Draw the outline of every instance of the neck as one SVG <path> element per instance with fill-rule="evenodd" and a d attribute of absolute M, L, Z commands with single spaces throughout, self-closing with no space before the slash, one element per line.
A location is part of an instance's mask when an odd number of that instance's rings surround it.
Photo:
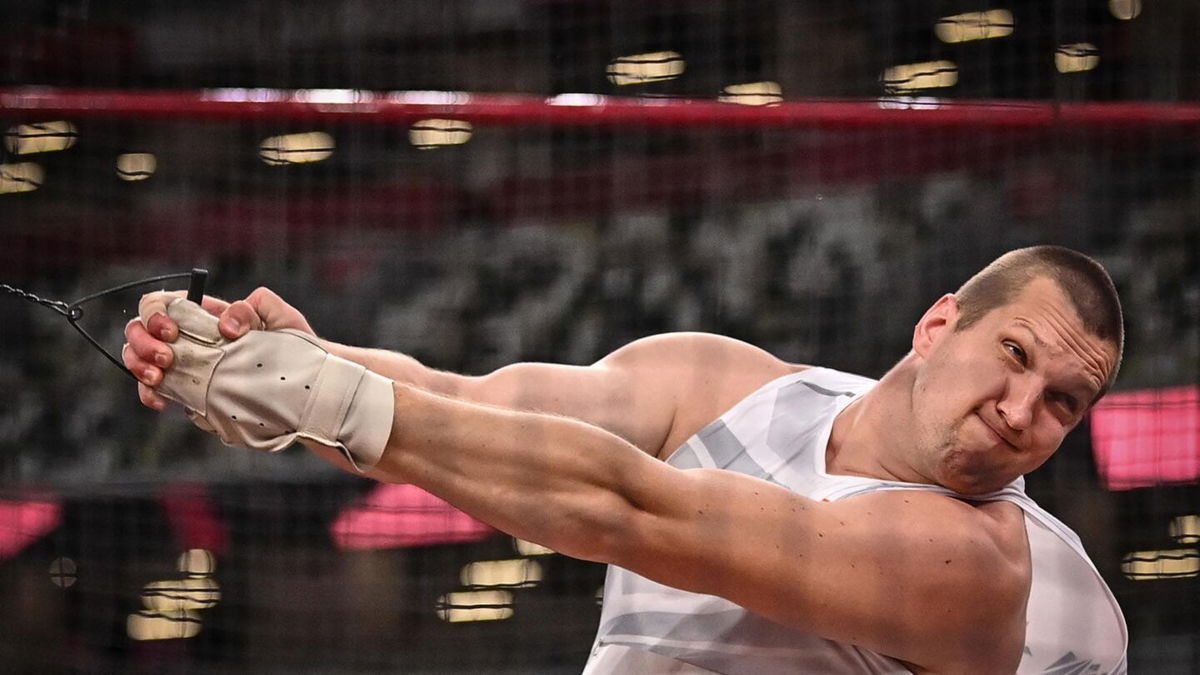
<path fill-rule="evenodd" d="M 919 483 L 933 483 L 930 479 L 924 477 L 907 461 L 911 455 L 908 451 L 915 435 L 912 423 L 912 388 L 915 377 L 911 353 L 886 374 L 874 388 L 849 406 L 836 418 L 826 450 L 826 471 L 831 474 L 861 476 L 880 479 Z"/>

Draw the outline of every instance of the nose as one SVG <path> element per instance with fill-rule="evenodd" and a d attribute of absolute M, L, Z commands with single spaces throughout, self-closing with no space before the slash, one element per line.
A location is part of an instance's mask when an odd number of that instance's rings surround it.
<path fill-rule="evenodd" d="M 1024 431 L 1032 424 L 1035 407 L 1040 396 L 1040 385 L 1031 378 L 1025 377 L 1010 378 L 1004 395 L 996 406 L 1001 417 L 1008 426 L 1015 431 Z"/>

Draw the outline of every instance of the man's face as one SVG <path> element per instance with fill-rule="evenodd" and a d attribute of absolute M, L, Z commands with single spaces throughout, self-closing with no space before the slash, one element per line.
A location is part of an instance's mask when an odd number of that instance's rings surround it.
<path fill-rule="evenodd" d="M 913 406 L 917 428 L 912 465 L 928 479 L 965 495 L 993 491 L 1040 466 L 1058 448 L 1066 434 L 1077 425 L 1113 369 L 1116 359 L 1116 346 L 1087 333 L 1068 298 L 1053 281 L 1040 277 L 1029 284 L 1013 303 L 994 309 L 966 330 L 954 332 L 958 311 L 952 298 L 943 298 L 921 321 L 929 321 L 927 339 L 922 342 L 920 325 L 913 346 L 924 362 L 914 383 Z"/>

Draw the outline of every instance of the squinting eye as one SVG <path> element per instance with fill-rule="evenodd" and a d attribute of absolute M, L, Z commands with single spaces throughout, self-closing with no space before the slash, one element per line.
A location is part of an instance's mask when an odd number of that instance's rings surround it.
<path fill-rule="evenodd" d="M 1022 348 L 1016 344 L 1011 342 L 1004 342 L 1003 344 L 1008 351 L 1023 364 L 1026 362 L 1026 355 Z"/>
<path fill-rule="evenodd" d="M 1077 403 L 1075 398 L 1067 394 L 1054 394 L 1053 397 L 1059 403 L 1064 406 L 1064 408 L 1072 414 L 1076 413 Z"/>

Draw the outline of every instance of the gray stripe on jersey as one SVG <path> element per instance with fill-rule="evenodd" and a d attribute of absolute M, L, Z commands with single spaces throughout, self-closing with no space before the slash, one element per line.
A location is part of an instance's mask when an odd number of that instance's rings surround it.
<path fill-rule="evenodd" d="M 828 396 L 855 396 L 854 392 L 838 391 L 831 390 L 806 381 L 799 381 L 789 385 L 785 388 L 795 387 L 796 385 L 801 384 L 818 393 Z"/>
<path fill-rule="evenodd" d="M 753 459 L 747 452 L 745 447 L 722 420 L 718 420 L 702 431 L 698 436 L 700 440 L 708 450 L 713 459 L 716 466 L 720 468 L 760 478 L 769 479 L 771 474 Z"/>
<path fill-rule="evenodd" d="M 605 626 L 606 642 L 621 643 L 621 635 L 642 636 L 658 636 L 672 642 L 689 644 L 702 648 L 715 642 L 748 646 L 757 645 L 765 647 L 776 648 L 794 638 L 794 631 L 735 607 L 728 610 L 701 614 L 685 614 L 670 612 L 653 611 L 632 613 L 619 616 Z"/>
<path fill-rule="evenodd" d="M 701 468 L 702 464 L 694 448 L 690 443 L 686 443 L 671 455 L 667 463 L 679 469 L 690 469 Z"/>
<path fill-rule="evenodd" d="M 841 392 L 828 389 L 803 380 L 798 380 L 780 388 L 776 395 L 767 434 L 767 446 L 778 455 L 785 465 L 797 455 L 805 450 L 811 440 L 806 437 L 814 431 L 813 418 L 811 410 L 813 392 L 828 397 L 853 396 L 853 392 Z"/>

